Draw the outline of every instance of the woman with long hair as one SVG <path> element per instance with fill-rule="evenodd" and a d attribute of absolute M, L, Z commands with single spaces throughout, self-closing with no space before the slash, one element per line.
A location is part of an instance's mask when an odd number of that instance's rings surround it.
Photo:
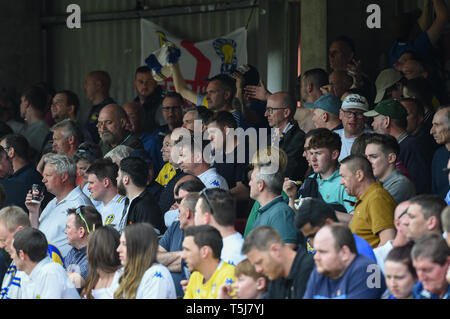
<path fill-rule="evenodd" d="M 121 263 L 124 267 L 123 272 L 118 280 L 119 285 L 114 294 L 114 299 L 175 299 L 176 295 L 175 286 L 171 275 L 168 269 L 164 266 L 158 263 L 156 258 L 158 246 L 158 238 L 153 226 L 147 223 L 136 223 L 125 227 L 120 238 L 120 243 L 117 249 Z"/>
<path fill-rule="evenodd" d="M 110 226 L 100 227 L 90 234 L 87 247 L 87 255 L 89 268 L 89 272 L 86 281 L 85 287 L 81 294 L 82 298 L 91 299 L 112 299 L 115 288 L 117 288 L 117 282 L 120 275 L 118 271 L 121 267 L 119 256 L 116 250 L 119 245 L 120 235 L 117 230 Z"/>

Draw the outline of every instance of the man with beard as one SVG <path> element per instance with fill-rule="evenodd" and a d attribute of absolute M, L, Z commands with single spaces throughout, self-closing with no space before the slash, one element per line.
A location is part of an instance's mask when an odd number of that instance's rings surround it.
<path fill-rule="evenodd" d="M 129 157 L 121 160 L 117 178 L 117 190 L 119 194 L 127 196 L 123 213 L 119 228 L 122 230 L 127 225 L 142 222 L 151 223 L 158 235 L 163 234 L 165 230 L 164 219 L 158 203 L 151 193 L 147 190 L 148 172 L 148 167 L 145 161 L 137 157 Z"/>
<path fill-rule="evenodd" d="M 141 141 L 127 130 L 128 118 L 126 113 L 121 107 L 116 104 L 109 104 L 102 108 L 99 114 L 97 125 L 99 135 L 101 140 L 99 144 L 104 155 L 118 145 L 124 145 L 129 146 L 134 149 L 143 149 L 143 145 Z"/>

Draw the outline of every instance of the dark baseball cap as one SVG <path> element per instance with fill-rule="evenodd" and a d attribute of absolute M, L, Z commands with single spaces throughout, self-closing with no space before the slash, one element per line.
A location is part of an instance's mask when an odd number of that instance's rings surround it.
<path fill-rule="evenodd" d="M 406 110 L 401 103 L 396 100 L 391 99 L 382 100 L 382 101 L 376 105 L 375 109 L 364 113 L 364 116 L 369 117 L 374 117 L 380 115 L 388 116 L 393 119 L 406 119 L 407 115 L 407 111 Z"/>

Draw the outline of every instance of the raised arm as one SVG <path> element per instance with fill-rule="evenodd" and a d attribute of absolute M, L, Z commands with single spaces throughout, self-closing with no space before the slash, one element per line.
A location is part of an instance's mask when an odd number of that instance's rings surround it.
<path fill-rule="evenodd" d="M 174 63 L 176 64 L 171 64 L 172 73 L 172 77 L 174 82 L 175 90 L 178 93 L 185 99 L 189 101 L 195 105 L 197 105 L 197 95 L 193 90 L 189 89 L 182 74 L 178 63 Z"/>
<path fill-rule="evenodd" d="M 444 0 L 432 0 L 436 17 L 431 26 L 427 31 L 430 40 L 433 45 L 436 44 L 445 27 L 448 22 L 449 18 L 449 13 L 448 8 Z"/>

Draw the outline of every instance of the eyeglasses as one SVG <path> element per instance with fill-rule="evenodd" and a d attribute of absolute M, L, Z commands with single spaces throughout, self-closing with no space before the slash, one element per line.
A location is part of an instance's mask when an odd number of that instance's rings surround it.
<path fill-rule="evenodd" d="M 206 192 L 208 189 L 209 188 L 205 188 L 201 191 L 200 191 L 199 195 L 202 196 L 203 196 L 203 199 L 204 197 L 207 203 L 210 208 L 210 213 L 213 215 L 214 214 L 213 209 L 213 207 L 210 201 Z"/>
<path fill-rule="evenodd" d="M 287 107 L 277 108 L 267 107 L 266 110 L 268 114 L 273 114 L 274 109 L 275 110 L 278 110 L 287 109 Z"/>
<path fill-rule="evenodd" d="M 407 215 L 408 209 L 409 208 L 407 208 L 398 216 L 397 220 L 401 219 L 401 217 L 403 217 L 406 213 Z"/>
<path fill-rule="evenodd" d="M 97 128 L 101 128 L 105 125 L 112 125 L 113 123 L 113 121 L 111 120 L 107 120 L 102 122 L 98 121 L 96 125 Z"/>
<path fill-rule="evenodd" d="M 174 201 L 178 204 L 180 204 L 183 199 L 184 198 L 174 198 Z"/>
<path fill-rule="evenodd" d="M 355 112 L 342 110 L 342 113 L 343 111 L 345 117 L 348 118 L 352 118 L 350 117 L 355 116 L 355 118 L 360 119 L 364 118 L 364 116 L 363 112 Z"/>
<path fill-rule="evenodd" d="M 86 227 L 86 229 L 89 235 L 90 231 L 88 224 L 81 211 L 81 208 L 87 207 L 85 206 L 81 206 L 76 209 L 76 213 L 81 219 L 84 223 Z"/>

